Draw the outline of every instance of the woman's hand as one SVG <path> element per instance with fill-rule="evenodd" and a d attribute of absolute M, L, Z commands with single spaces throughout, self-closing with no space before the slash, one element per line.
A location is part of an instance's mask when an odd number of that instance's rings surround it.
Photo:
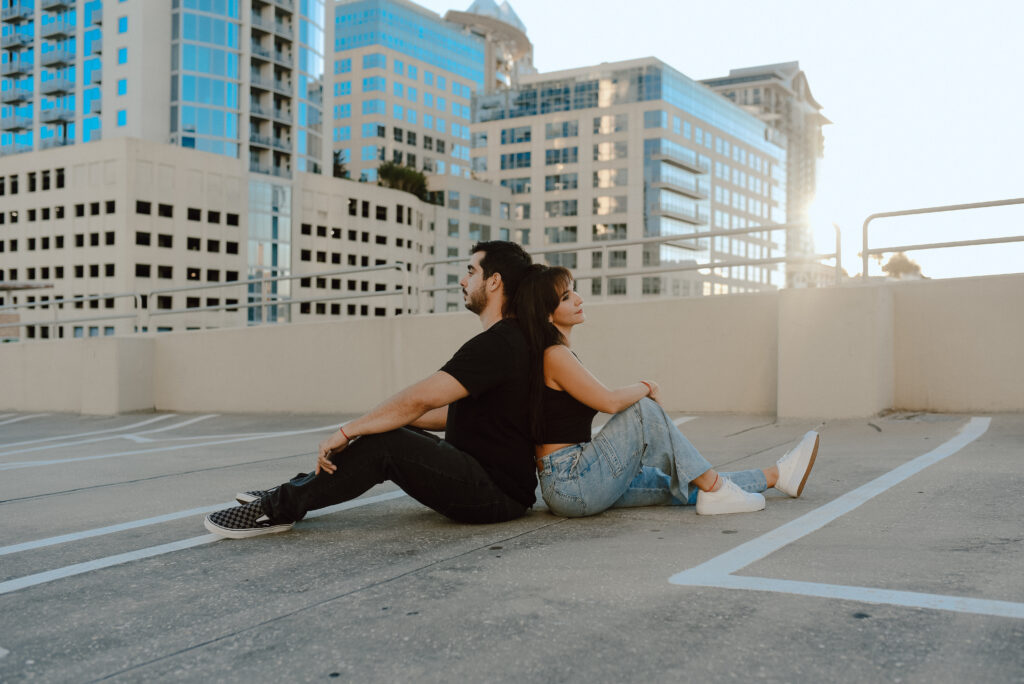
<path fill-rule="evenodd" d="M 350 441 L 340 429 L 320 443 L 318 447 L 318 456 L 315 473 L 319 475 L 321 471 L 332 474 L 336 471 L 337 467 L 330 459 L 332 455 L 340 452 L 347 447 Z"/>
<path fill-rule="evenodd" d="M 658 384 L 654 381 L 644 381 L 650 385 L 650 390 L 648 396 L 654 401 L 660 405 L 660 388 Z"/>

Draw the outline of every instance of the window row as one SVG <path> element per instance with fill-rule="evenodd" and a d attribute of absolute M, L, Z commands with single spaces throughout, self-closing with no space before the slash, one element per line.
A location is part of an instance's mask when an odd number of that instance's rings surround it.
<path fill-rule="evenodd" d="M 66 177 L 64 167 L 51 170 L 36 171 L 24 173 L 27 192 L 34 192 L 40 190 L 60 189 L 65 187 Z M 0 176 L 0 196 L 7 194 L 16 195 L 19 191 L 19 174 L 12 174 L 7 176 Z"/>
<path fill-rule="evenodd" d="M 17 224 L 23 214 L 28 222 L 34 222 L 38 220 L 62 219 L 66 217 L 65 206 L 54 206 L 51 213 L 51 207 L 33 208 L 25 210 L 11 210 L 5 213 L 0 210 L 0 226 L 5 223 Z M 114 214 L 116 209 L 116 200 L 107 200 L 103 202 L 80 203 L 74 205 L 75 217 L 86 217 L 88 208 L 88 215 L 95 216 L 101 215 L 101 211 L 106 214 Z"/>
<path fill-rule="evenodd" d="M 31 237 L 24 240 L 27 251 L 44 250 L 51 249 L 51 243 L 54 249 L 62 249 L 65 245 L 65 236 L 58 235 L 53 237 L 52 242 L 50 237 Z M 115 245 L 116 237 L 114 231 L 108 231 L 102 234 L 97 232 L 88 234 L 88 246 L 100 246 L 102 237 L 102 244 L 108 246 Z M 87 242 L 85 234 L 74 234 L 74 247 L 85 247 Z M 11 252 L 17 252 L 19 248 L 19 239 L 14 238 L 7 240 L 7 250 Z M 0 253 L 5 251 L 4 241 L 0 239 Z"/>
<path fill-rule="evenodd" d="M 154 269 L 150 264 L 135 263 L 134 274 L 136 278 L 152 278 L 154 270 L 158 279 L 174 279 L 174 267 L 169 265 L 159 265 Z M 187 281 L 201 281 L 203 269 L 193 266 L 184 268 Z M 207 268 L 205 280 L 209 282 L 221 282 L 221 271 L 217 269 Z M 227 270 L 224 274 L 224 282 L 233 282 L 239 280 L 239 271 Z"/>
<path fill-rule="evenodd" d="M 223 244 L 223 252 L 227 254 L 239 254 L 239 243 L 235 241 L 222 241 L 215 239 L 206 239 L 206 251 L 212 253 L 220 253 Z M 139 246 L 152 246 L 153 241 L 151 232 L 137 231 L 135 235 L 135 244 Z M 173 248 L 174 236 L 170 234 L 157 234 L 156 246 L 163 248 Z M 198 237 L 186 237 L 186 250 L 191 251 L 203 251 L 203 240 Z"/>
<path fill-rule="evenodd" d="M 152 203 L 148 201 L 136 200 L 136 214 L 152 215 Z M 160 217 L 173 218 L 174 214 L 174 209 L 173 205 L 158 203 L 157 212 Z M 202 209 L 190 207 L 187 210 L 187 220 L 198 222 L 203 221 L 203 213 Z M 206 222 L 220 225 L 222 217 L 222 211 L 206 210 Z M 229 226 L 239 226 L 239 215 L 235 213 L 223 213 L 224 223 Z"/>

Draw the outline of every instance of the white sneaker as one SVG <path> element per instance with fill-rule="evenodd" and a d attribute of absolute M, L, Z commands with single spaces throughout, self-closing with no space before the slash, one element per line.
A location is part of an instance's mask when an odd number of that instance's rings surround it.
<path fill-rule="evenodd" d="M 728 478 L 722 478 L 722 485 L 717 491 L 707 492 L 701 491 L 698 495 L 696 506 L 698 515 L 711 515 L 752 512 L 764 509 L 766 504 L 764 496 L 758 493 L 746 492 Z"/>
<path fill-rule="evenodd" d="M 794 448 L 777 461 L 779 476 L 775 488 L 793 497 L 797 497 L 801 495 L 816 458 L 820 440 L 819 434 L 814 431 L 808 431 Z"/>

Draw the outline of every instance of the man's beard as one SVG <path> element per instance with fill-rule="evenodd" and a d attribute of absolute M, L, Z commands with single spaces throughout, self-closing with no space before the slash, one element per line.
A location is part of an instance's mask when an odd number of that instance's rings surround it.
<path fill-rule="evenodd" d="M 479 288 L 471 292 L 465 293 L 465 307 L 470 311 L 478 315 L 485 309 L 487 304 L 486 295 L 482 286 Z"/>

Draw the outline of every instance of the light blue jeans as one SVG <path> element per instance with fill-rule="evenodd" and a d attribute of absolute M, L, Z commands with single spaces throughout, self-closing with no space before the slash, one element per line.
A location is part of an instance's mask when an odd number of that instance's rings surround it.
<path fill-rule="evenodd" d="M 567 517 L 580 517 L 597 514 L 609 508 L 694 504 L 699 491 L 690 481 L 713 467 L 685 437 L 659 404 L 647 397 L 611 418 L 590 442 L 568 446 L 539 459 L 539 478 L 543 497 L 551 513 Z M 748 492 L 764 492 L 768 487 L 762 469 L 720 473 Z"/>

